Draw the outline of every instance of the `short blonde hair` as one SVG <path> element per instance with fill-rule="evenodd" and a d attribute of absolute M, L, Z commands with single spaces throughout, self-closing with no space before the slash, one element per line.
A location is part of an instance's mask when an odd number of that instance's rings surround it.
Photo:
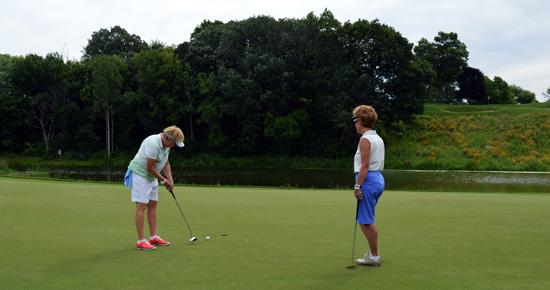
<path fill-rule="evenodd" d="M 167 136 L 170 139 L 177 142 L 183 142 L 184 140 L 184 135 L 181 129 L 174 125 L 168 127 L 163 130 L 163 134 Z"/>
<path fill-rule="evenodd" d="M 361 105 L 356 107 L 353 111 L 353 117 L 355 118 L 359 118 L 362 126 L 372 129 L 372 127 L 373 129 L 378 117 L 376 112 L 374 108 L 371 106 L 365 105 Z"/>

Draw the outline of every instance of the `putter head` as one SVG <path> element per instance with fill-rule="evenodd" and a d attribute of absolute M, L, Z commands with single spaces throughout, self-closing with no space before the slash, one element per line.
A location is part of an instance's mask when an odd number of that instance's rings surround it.
<path fill-rule="evenodd" d="M 193 243 L 194 242 L 198 240 L 197 237 L 193 236 L 189 239 L 189 242 Z"/>
<path fill-rule="evenodd" d="M 357 268 L 357 265 L 353 264 L 355 265 L 350 265 L 346 267 L 349 269 L 353 269 Z"/>

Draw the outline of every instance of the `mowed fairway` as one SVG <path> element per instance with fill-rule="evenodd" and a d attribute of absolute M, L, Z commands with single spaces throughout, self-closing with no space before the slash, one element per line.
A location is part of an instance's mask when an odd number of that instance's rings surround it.
<path fill-rule="evenodd" d="M 172 242 L 172 246 L 149 252 L 135 250 L 134 208 L 127 189 L 117 184 L 46 181 L 9 178 L 0 178 L 0 231 L 3 235 L 0 259 L 0 289 L 550 289 L 550 194 L 443 193 L 427 192 L 385 191 L 377 211 L 383 266 L 376 268 L 359 267 L 349 271 L 355 211 L 355 203 L 351 190 L 320 190 L 176 186 L 175 193 L 199 241 L 189 246 L 187 229 L 169 193 L 163 188 L 160 193 L 159 214 L 159 233 Z M 356 257 L 366 250 L 366 243 L 358 230 Z M 206 235 L 213 237 L 210 241 L 203 240 Z"/>

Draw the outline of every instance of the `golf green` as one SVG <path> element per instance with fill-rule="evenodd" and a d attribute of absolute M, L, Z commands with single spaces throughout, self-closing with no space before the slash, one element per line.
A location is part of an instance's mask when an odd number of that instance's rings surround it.
<path fill-rule="evenodd" d="M 550 289 L 550 194 L 528 194 L 386 191 L 381 199 L 377 210 L 382 266 L 350 269 L 355 210 L 355 201 L 351 190 L 333 190 L 176 186 L 175 194 L 199 241 L 194 244 L 188 244 L 188 230 L 170 194 L 164 189 L 160 190 L 158 226 L 160 234 L 174 245 L 148 252 L 135 250 L 134 206 L 130 201 L 128 190 L 119 184 L 48 181 L 0 177 L 0 230 L 3 234 L 3 243 L 0 249 L 0 289 Z M 359 258 L 368 246 L 358 229 L 355 256 Z"/>

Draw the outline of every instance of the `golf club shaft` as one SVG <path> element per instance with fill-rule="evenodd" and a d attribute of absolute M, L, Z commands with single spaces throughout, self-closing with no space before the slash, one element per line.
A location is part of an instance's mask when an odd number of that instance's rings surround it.
<path fill-rule="evenodd" d="M 357 227 L 358 209 L 360 200 L 357 200 L 356 209 L 356 213 L 354 230 L 353 241 L 352 248 L 351 265 L 355 265 L 354 260 L 354 253 L 356 238 Z"/>
<path fill-rule="evenodd" d="M 178 208 L 189 230 L 191 238 L 192 236 L 193 238 L 193 234 L 190 226 L 188 221 L 187 220 L 179 204 L 172 190 L 170 190 L 168 191 L 172 194 L 174 201 L 175 201 Z"/>

